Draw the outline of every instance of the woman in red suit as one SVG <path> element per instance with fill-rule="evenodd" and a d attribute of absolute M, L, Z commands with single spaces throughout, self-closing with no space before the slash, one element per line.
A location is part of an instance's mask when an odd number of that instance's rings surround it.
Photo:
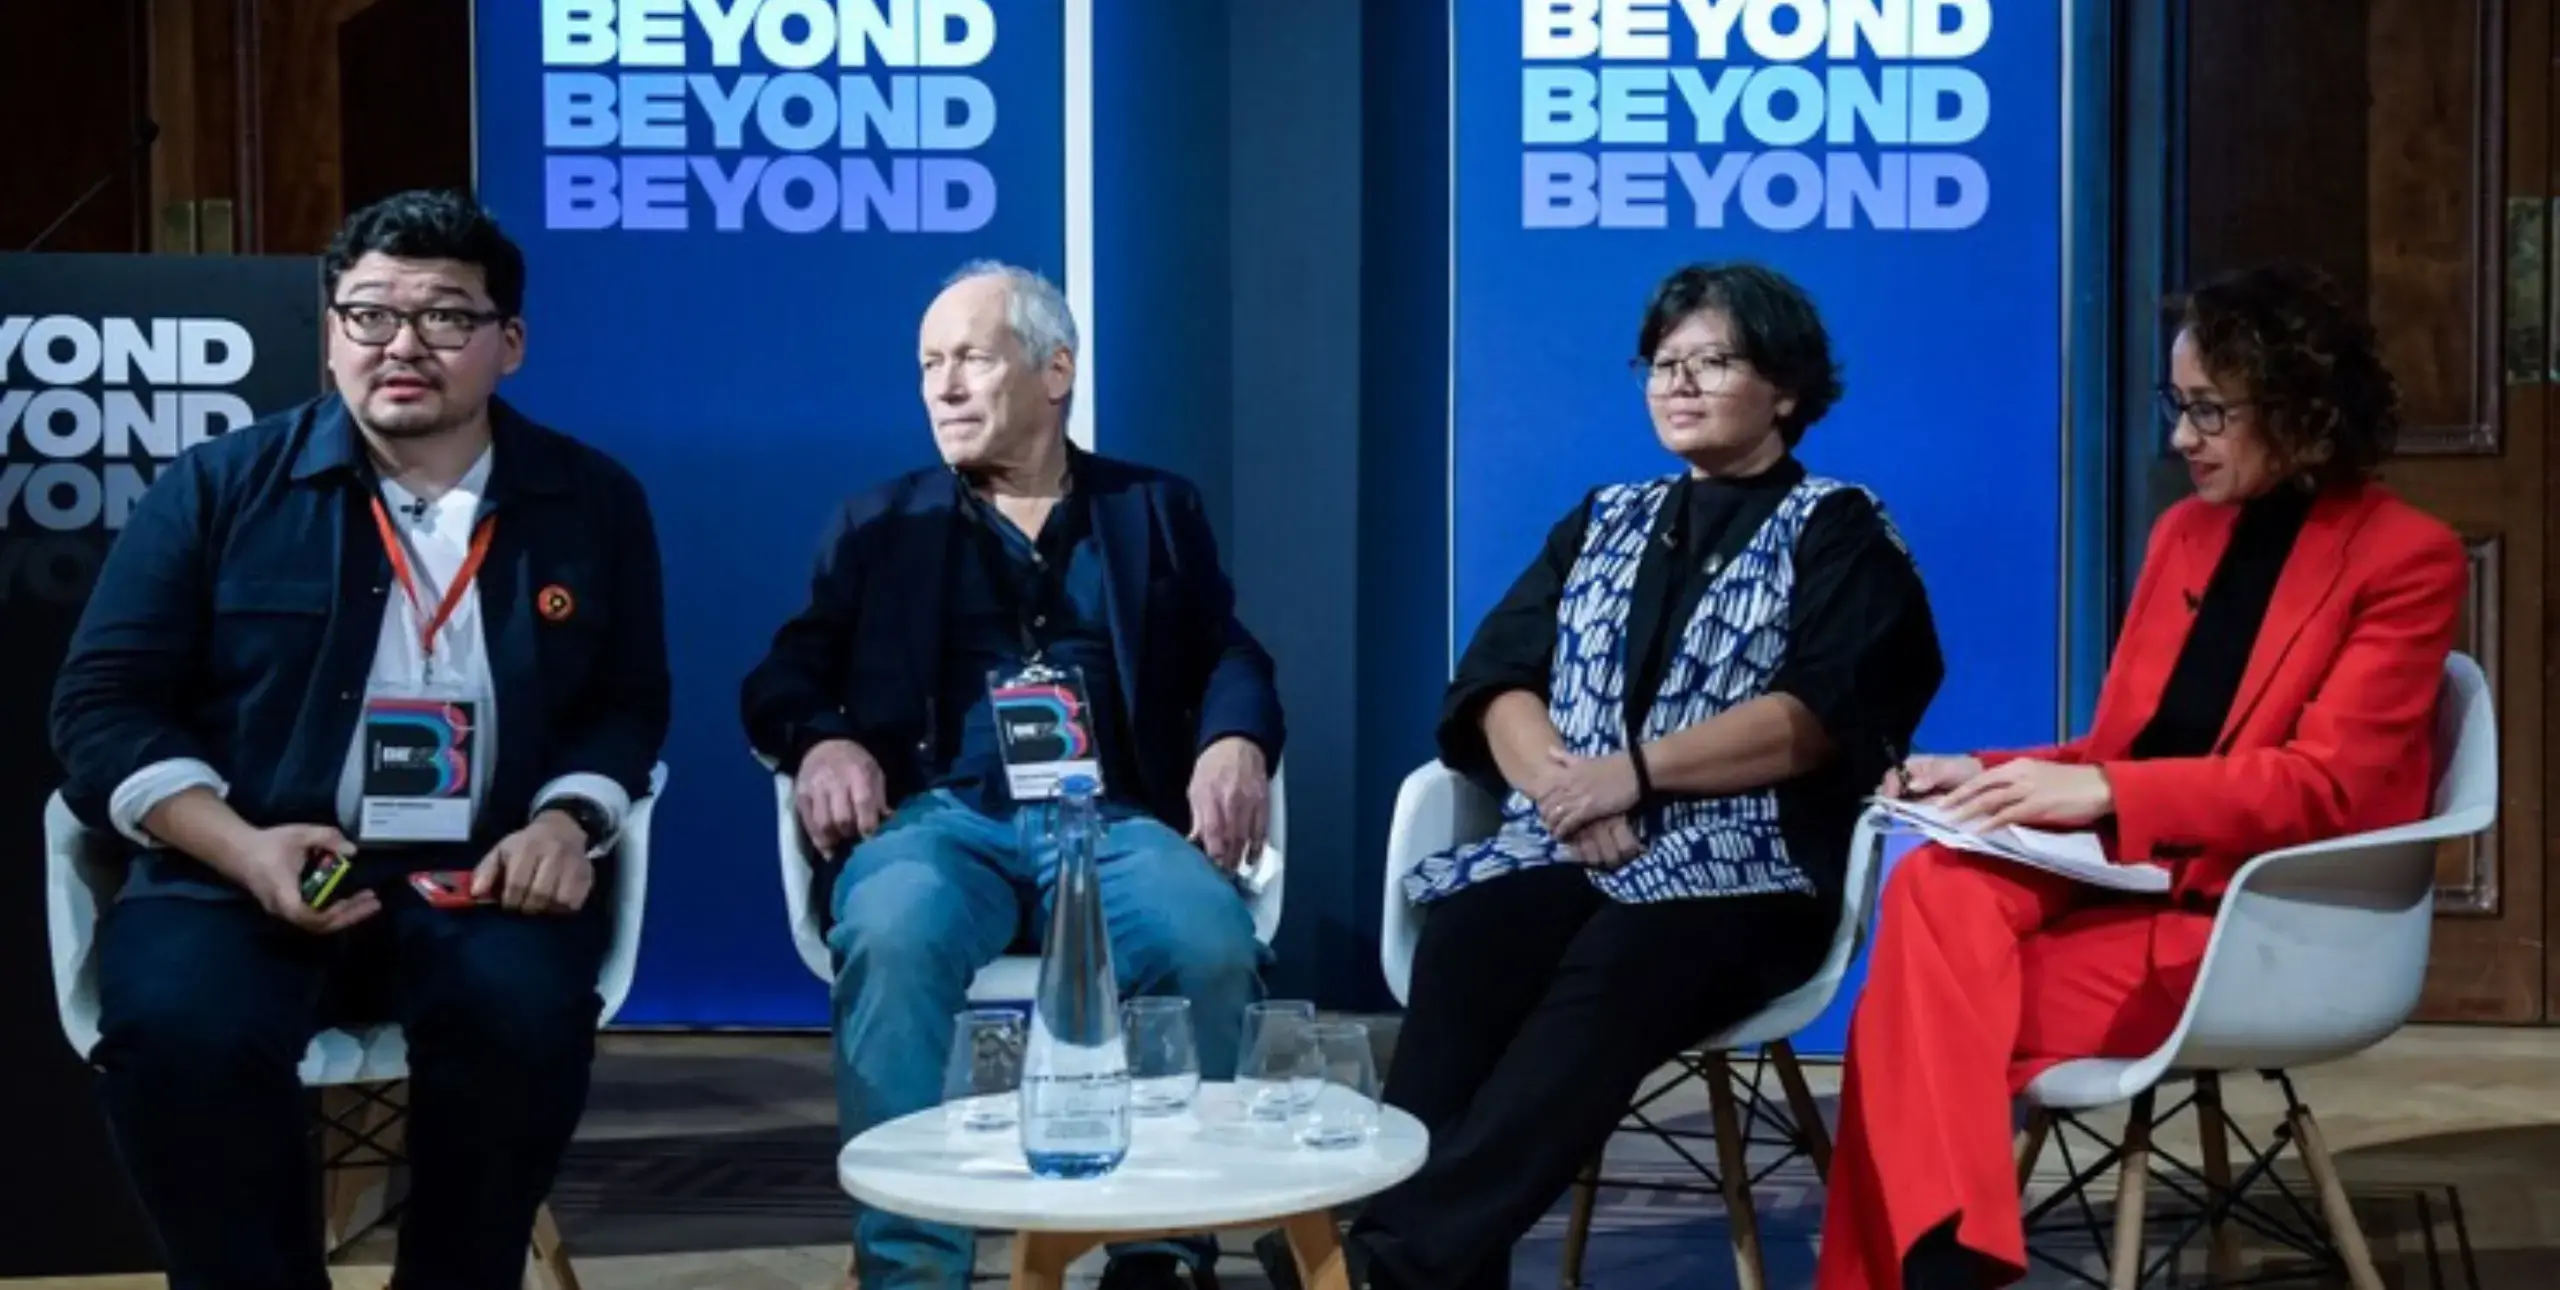
<path fill-rule="evenodd" d="M 2196 490 L 2158 520 L 2090 732 L 2069 744 L 2032 751 L 1912 759 L 1881 791 L 1930 798 L 1980 823 L 2098 830 L 2119 863 L 2162 865 L 2172 876 L 2168 897 L 2125 895 L 1932 845 L 1901 859 L 1886 886 L 1866 984 L 1853 1016 L 1816 1284 L 1819 1290 L 1971 1290 L 2018 1281 L 2027 1266 L 2012 1143 L 2012 1097 L 2047 1066 L 2074 1058 L 2143 1056 L 2167 1040 L 2188 1000 L 2220 897 L 2240 865 L 2264 851 L 2421 819 L 2432 791 L 2425 743 L 2466 580 L 2466 557 L 2454 534 L 2374 481 L 2397 424 L 2395 388 L 2364 325 L 2328 280 L 2309 270 L 2268 267 L 2213 281 L 2184 301 L 2161 405 Z"/>

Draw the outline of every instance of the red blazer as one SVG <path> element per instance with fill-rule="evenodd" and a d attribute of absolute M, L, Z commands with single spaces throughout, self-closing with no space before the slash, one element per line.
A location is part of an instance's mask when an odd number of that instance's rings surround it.
<path fill-rule="evenodd" d="M 2119 859 L 2168 864 L 2178 896 L 2218 898 L 2244 862 L 2265 851 L 2420 820 L 2429 809 L 2434 769 L 2429 751 L 2434 709 L 2467 581 L 2467 556 L 2452 530 L 2374 483 L 2317 500 L 2283 569 L 2222 734 L 2219 756 L 2127 761 L 2134 739 L 2152 717 L 2194 618 L 2193 610 L 2230 539 L 2238 510 L 2188 498 L 2157 521 L 2089 733 L 2059 747 L 1982 755 L 1987 765 L 2024 756 L 2103 767 L 2114 794 L 2113 840 Z"/>

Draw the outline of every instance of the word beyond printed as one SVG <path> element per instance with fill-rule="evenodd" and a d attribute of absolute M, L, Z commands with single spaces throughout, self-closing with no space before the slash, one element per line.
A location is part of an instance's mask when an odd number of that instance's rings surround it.
<path fill-rule="evenodd" d="M 27 527 L 60 532 L 121 528 L 160 467 L 184 449 L 254 420 L 251 408 L 235 389 L 256 367 L 256 347 L 246 326 L 223 318 L 90 318 L 70 315 L 0 316 L 0 532 Z"/>
<path fill-rule="evenodd" d="M 997 176 L 976 156 L 998 129 L 998 95 L 973 69 L 997 49 L 998 26 L 991 0 L 542 0 L 544 226 L 557 230 L 846 232 L 934 233 L 974 231 L 994 219 L 998 201 Z"/>
<path fill-rule="evenodd" d="M 1524 228 L 1701 228 L 1957 230 L 1980 224 L 1990 205 L 1990 176 L 1966 146 L 1980 139 L 1992 120 L 1992 95 L 1982 73 L 1970 64 L 1987 47 L 1993 28 L 1993 0 L 1520 0 L 1521 220 Z"/>

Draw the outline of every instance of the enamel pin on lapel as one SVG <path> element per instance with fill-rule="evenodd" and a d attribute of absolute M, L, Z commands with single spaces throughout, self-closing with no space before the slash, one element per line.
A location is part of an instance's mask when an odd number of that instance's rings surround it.
<path fill-rule="evenodd" d="M 537 610 L 544 620 L 554 623 L 566 622 L 575 613 L 575 599 L 567 588 L 558 584 L 551 584 L 541 589 L 536 599 Z"/>

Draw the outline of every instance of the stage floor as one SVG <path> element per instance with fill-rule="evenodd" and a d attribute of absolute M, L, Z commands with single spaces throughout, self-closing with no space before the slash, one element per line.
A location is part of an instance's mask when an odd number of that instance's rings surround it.
<path fill-rule="evenodd" d="M 555 1194 L 555 1207 L 585 1290 L 836 1290 L 847 1266 L 848 1215 L 832 1179 L 833 1107 L 824 1041 L 803 1036 L 611 1035 L 599 1065 L 590 1112 Z M 2296 1085 L 2319 1117 L 2389 1284 L 2414 1290 L 2520 1290 L 2560 1285 L 2560 1031 L 2420 1027 L 2355 1060 L 2306 1072 Z M 1585 1267 L 1585 1282 L 1612 1290 L 1732 1285 L 1732 1266 L 1720 1205 L 1710 1196 L 1604 1188 Z M 1797 1161 L 1777 1166 L 1755 1189 L 1771 1290 L 1809 1286 L 1821 1192 L 1809 1166 Z M 1516 1286 L 1555 1287 L 1565 1213 L 1561 1203 L 1519 1249 Z M 1688 1167 L 1657 1143 L 1623 1135 L 1613 1147 L 1610 1174 L 1636 1179 L 1681 1177 Z M 2231 1081 L 2225 1099 L 2245 1131 L 2263 1141 L 2281 1101 L 2255 1077 Z M 387 1233 L 358 1244 L 336 1285 L 380 1290 L 388 1257 Z M 0 1282 L 7 1287 L 158 1290 L 159 1277 Z M 1227 1290 L 1263 1290 L 1266 1281 L 1239 1243 L 1220 1270 Z M 1692 1084 L 1656 1113 L 1703 1127 L 1705 1100 Z M 982 1280 L 1000 1284 L 1007 1254 L 1000 1239 L 981 1242 Z M 2088 1237 L 2063 1235 L 2044 1246 L 2069 1260 L 2093 1253 Z M 1817 1064 L 1807 1073 L 1827 1108 L 1837 1069 Z M 2048 1148 L 2035 1190 L 2047 1190 L 2063 1177 L 2061 1160 Z M 2192 1129 L 2162 1136 L 2163 1147 L 2195 1161 Z M 2078 1283 L 2042 1267 L 2025 1284 L 2037 1288 Z M 2299 1169 L 2286 1169 L 2301 1196 Z"/>

